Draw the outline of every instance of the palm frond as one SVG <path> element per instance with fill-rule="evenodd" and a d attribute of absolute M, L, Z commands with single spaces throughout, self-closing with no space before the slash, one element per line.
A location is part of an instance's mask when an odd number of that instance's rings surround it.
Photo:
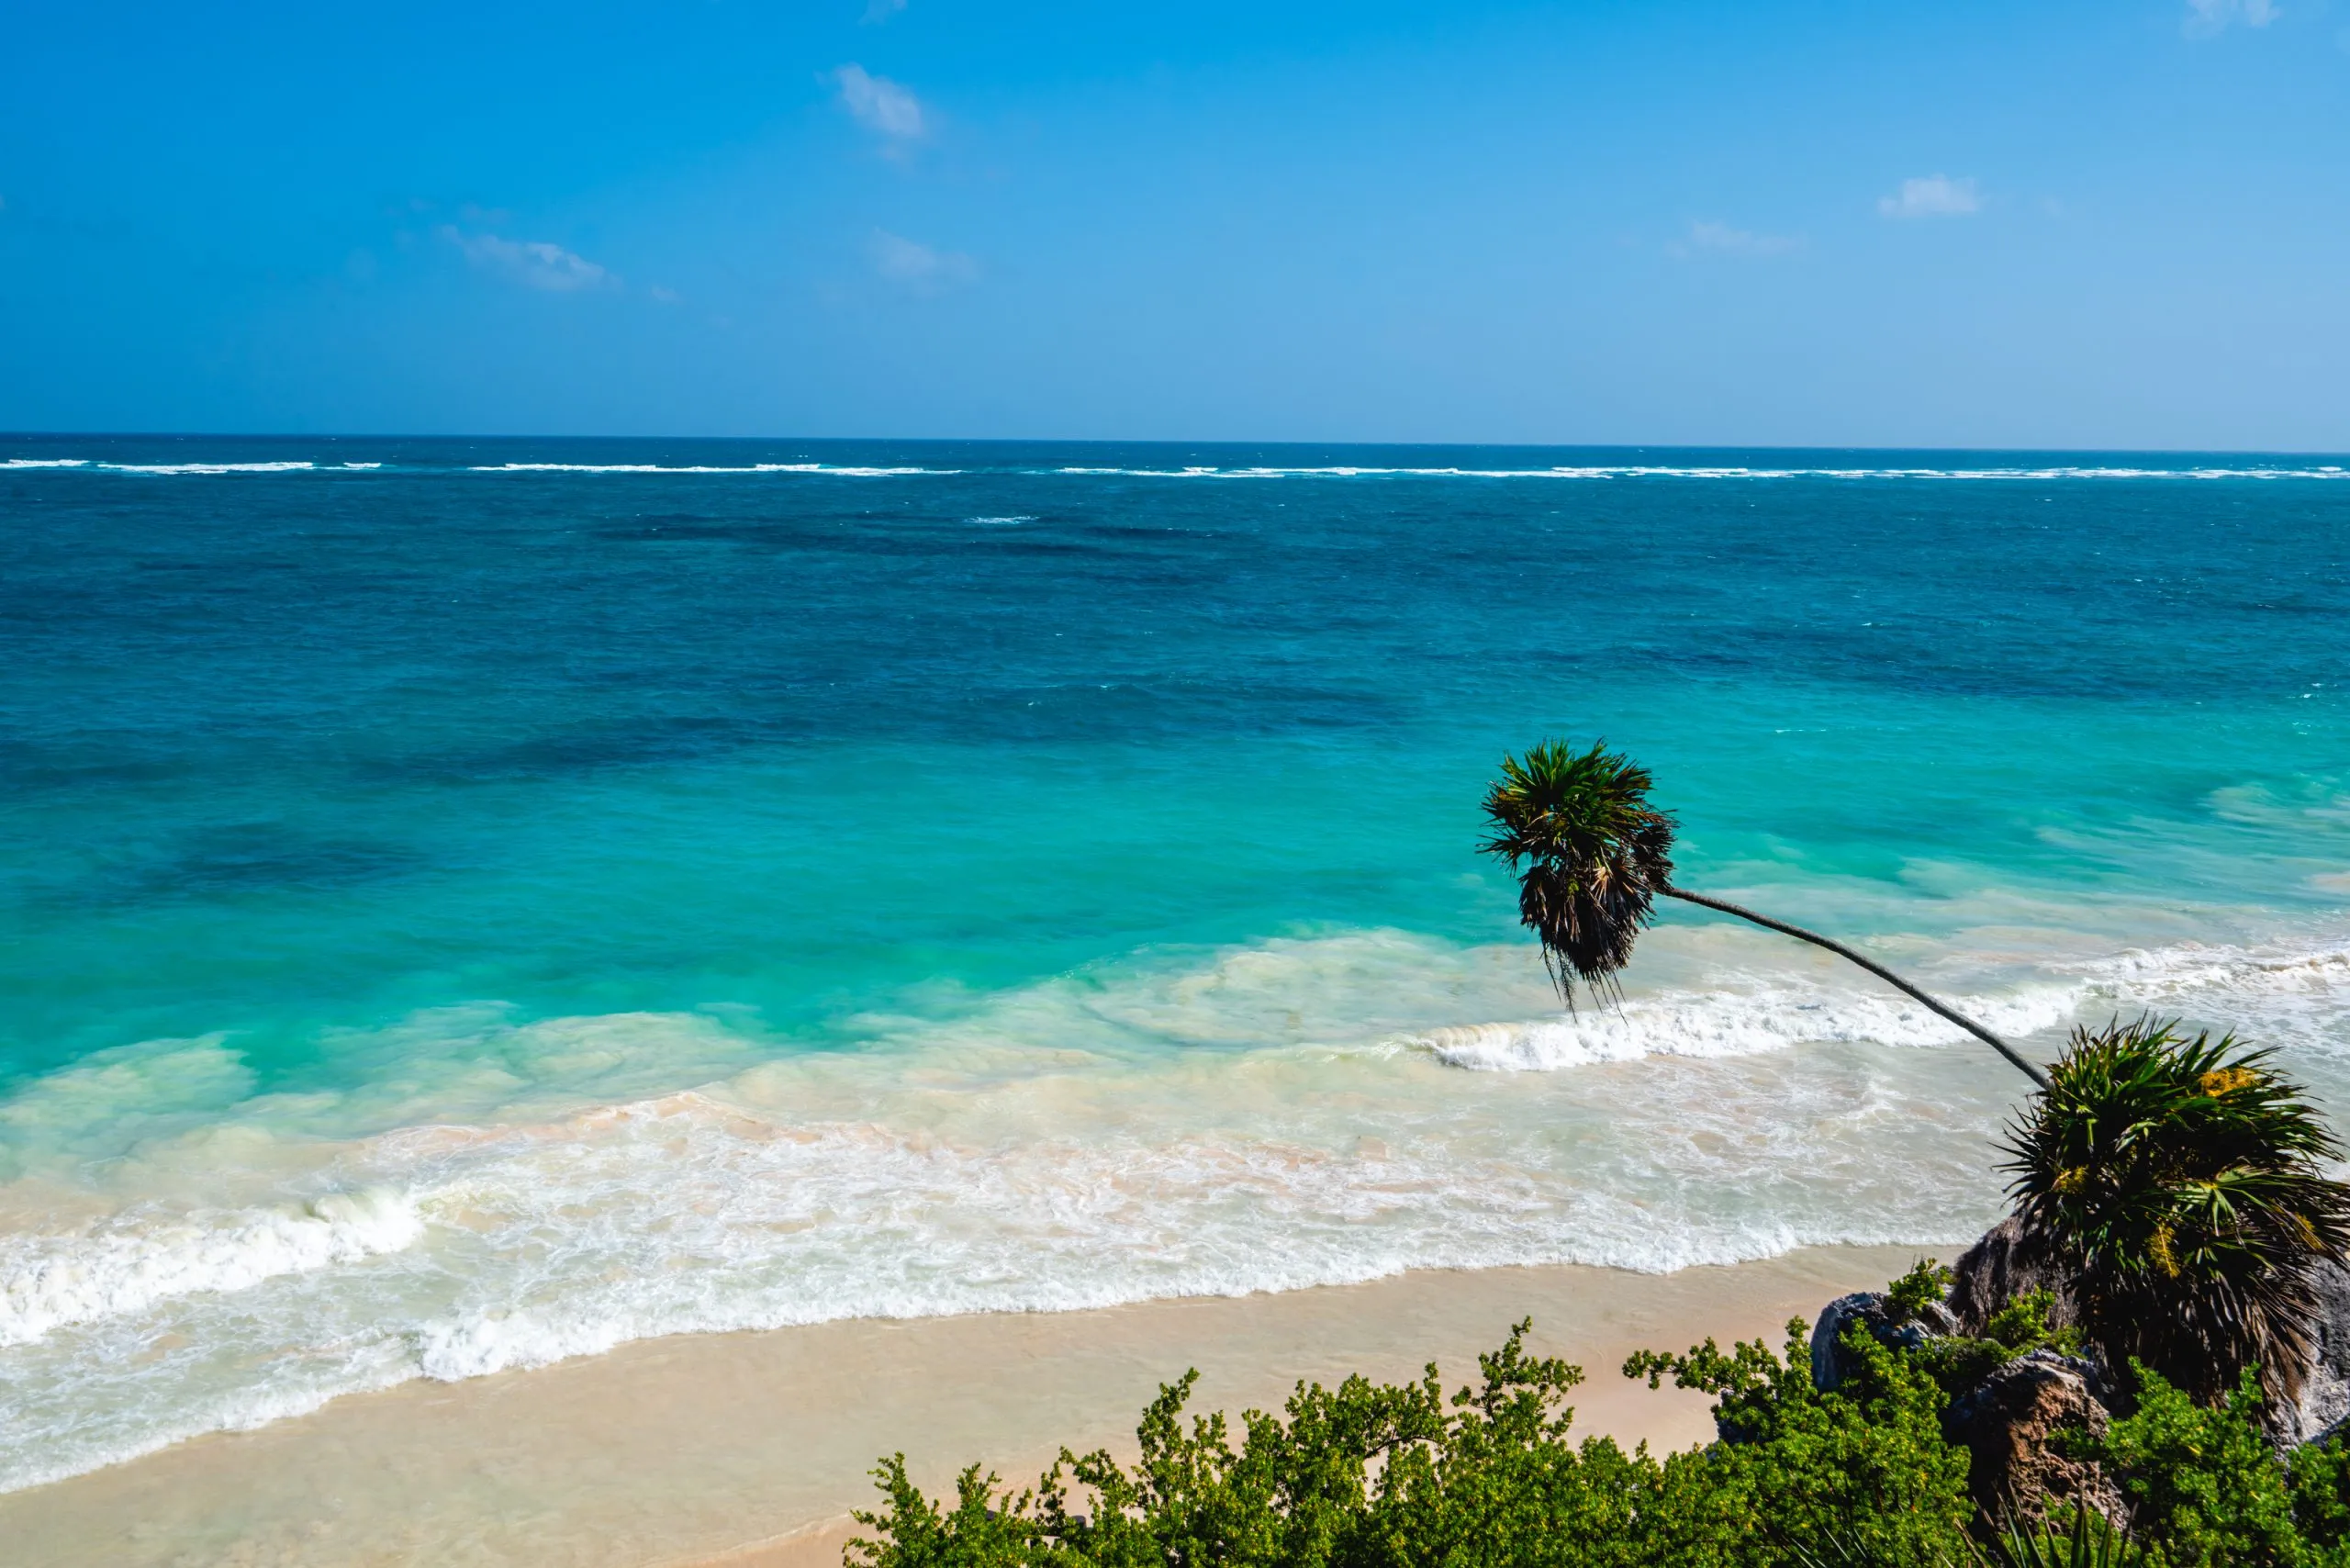
<path fill-rule="evenodd" d="M 2143 1553 L 2124 1532 L 2087 1504 L 2073 1504 L 2069 1529 L 2050 1522 L 2031 1529 L 2011 1522 L 1994 1538 L 1992 1561 L 2000 1568 L 2132 1568 L 2143 1561 Z"/>
<path fill-rule="evenodd" d="M 2350 1254 L 2350 1190 L 2324 1171 L 2343 1152 L 2299 1087 L 2276 1070 L 2271 1052 L 2242 1048 L 2232 1035 L 2187 1036 L 2176 1022 L 2143 1018 L 2076 1031 L 2047 1089 L 2009 1129 L 2006 1147 L 2019 1215 L 2031 1231 L 2049 1241 L 2074 1273 L 2083 1327 L 2118 1372 L 2135 1358 L 2208 1403 L 2230 1392 L 2243 1368 L 2257 1365 L 2270 1397 L 2293 1398 L 2310 1352 L 2319 1263 Z"/>
<path fill-rule="evenodd" d="M 1482 849 L 1507 859 L 1520 881 L 1520 920 L 1539 938 L 1547 968 L 1570 1006 L 1577 981 L 1608 996 L 1652 913 L 1653 898 L 1671 883 L 1673 819 L 1648 804 L 1652 779 L 1647 770 L 1598 741 L 1580 751 L 1565 742 L 1546 742 L 1502 762 L 1503 778 L 1490 788 L 1483 805 L 1493 831 Z"/>

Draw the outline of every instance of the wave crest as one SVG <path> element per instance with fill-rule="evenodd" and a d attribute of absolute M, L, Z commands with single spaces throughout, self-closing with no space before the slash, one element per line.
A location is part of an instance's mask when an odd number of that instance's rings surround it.
<path fill-rule="evenodd" d="M 0 1237 L 0 1347 L 28 1343 L 61 1327 L 137 1314 L 174 1297 L 245 1290 L 269 1280 L 405 1249 L 423 1236 L 423 1221 L 402 1195 L 379 1188 L 325 1194 L 301 1209 L 264 1209 L 191 1215 L 158 1224 L 134 1212 L 81 1235 Z"/>

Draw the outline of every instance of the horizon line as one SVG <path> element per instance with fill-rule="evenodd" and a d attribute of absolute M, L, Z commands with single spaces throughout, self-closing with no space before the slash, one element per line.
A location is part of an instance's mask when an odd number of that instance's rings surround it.
<path fill-rule="evenodd" d="M 1999 454 L 2064 456 L 2087 454 L 2350 459 L 2350 450 L 2209 446 L 2096 446 L 1756 442 L 1663 441 L 1554 441 L 1136 437 L 636 434 L 487 431 L 435 432 L 28 430 L 0 431 L 0 442 L 119 441 L 403 442 L 646 442 L 963 446 L 1273 447 L 1601 452 L 1671 452 Z"/>

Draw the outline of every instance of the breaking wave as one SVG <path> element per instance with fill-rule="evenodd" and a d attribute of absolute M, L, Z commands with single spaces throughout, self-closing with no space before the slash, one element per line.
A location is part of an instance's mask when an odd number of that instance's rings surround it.
<path fill-rule="evenodd" d="M 538 1365 L 656 1335 L 868 1317 L 1062 1309 L 1358 1282 L 1409 1269 L 1578 1262 L 1654 1271 L 1769 1256 L 1807 1244 L 1961 1241 L 1997 1210 L 1989 1148 L 2020 1081 L 1937 1017 L 1770 938 L 1712 925 L 1660 927 L 1642 961 L 1666 980 L 1636 986 L 1619 1005 L 1560 1016 L 1539 964 L 1522 946 L 1462 946 L 1389 930 L 1280 939 L 1204 953 L 1151 953 L 986 997 L 952 1016 L 871 1018 L 858 1048 L 773 1056 L 706 1016 L 647 1014 L 517 1022 L 498 1008 L 445 1009 L 341 1045 L 407 1064 L 397 1095 L 263 1093 L 224 1036 L 173 1042 L 31 1082 L 0 1103 L 0 1150 L 23 1172 L 0 1203 L 37 1210 L 73 1160 L 108 1172 L 83 1224 L 23 1227 L 0 1251 L 0 1489 L 83 1471 L 206 1429 L 275 1419 L 356 1390 Z M 2070 1022 L 2144 1007 L 2239 1019 L 2329 1092 L 2350 1086 L 2350 946 L 2282 944 L 2131 949 L 2022 966 L 1978 959 L 1936 981 L 1958 1004 L 2047 1055 Z M 593 1096 L 640 1072 L 701 1086 L 599 1104 Z M 260 1189 L 217 1201 L 224 1146 Z M 492 1058 L 516 1099 L 469 1102 Z"/>
<path fill-rule="evenodd" d="M 1776 480 L 1785 479 L 1985 481 L 1989 480 L 2240 479 L 2350 479 L 2350 468 L 2335 465 L 2151 467 L 2062 465 L 1964 468 L 1916 467 L 1783 467 L 1633 465 L 1606 465 L 1516 468 L 1312 466 L 1243 466 L 1192 465 L 1171 468 L 1063 466 L 1054 471 L 1064 475 L 1181 478 L 1270 479 L 1290 477 L 1354 478 L 1388 476 L 1506 479 L 1615 480 L 1623 479 Z"/>

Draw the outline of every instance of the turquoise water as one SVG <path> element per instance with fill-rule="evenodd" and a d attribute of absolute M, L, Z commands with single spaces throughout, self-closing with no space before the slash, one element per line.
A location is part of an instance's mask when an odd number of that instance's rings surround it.
<path fill-rule="evenodd" d="M 18 1485 L 412 1376 L 461 1377 L 681 1330 L 1292 1287 L 1418 1267 L 1572 1260 L 1661 1270 L 1824 1242 L 1958 1240 L 1998 1209 L 1989 1141 L 2021 1081 L 1914 1007 L 1775 937 L 1675 915 L 1649 939 L 1620 1010 L 1561 1013 L 1476 841 L 1476 801 L 1500 754 L 1548 734 L 1605 736 L 1647 760 L 1683 822 L 1684 879 L 1854 935 L 2048 1052 L 2073 1021 L 2149 1005 L 2239 1027 L 2277 1047 L 2329 1102 L 2349 1090 L 2350 474 L 2331 460 L 2063 454 L 12 438 L 0 442 L 0 725 L 8 785 L 0 958 L 0 1485 Z"/>

